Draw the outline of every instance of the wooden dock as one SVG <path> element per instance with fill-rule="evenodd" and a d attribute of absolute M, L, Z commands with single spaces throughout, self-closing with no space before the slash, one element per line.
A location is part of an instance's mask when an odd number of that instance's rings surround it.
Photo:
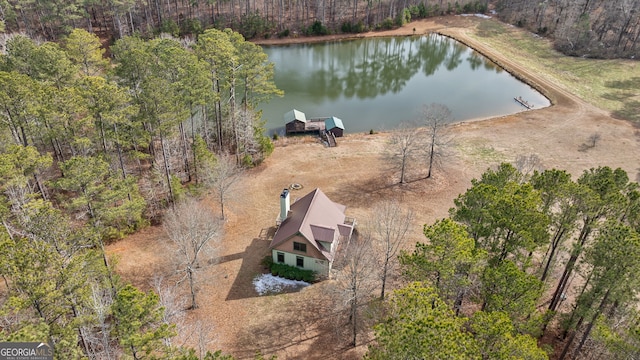
<path fill-rule="evenodd" d="M 326 117 L 319 117 L 308 119 L 304 113 L 295 109 L 294 109 L 284 114 L 285 126 L 286 135 L 305 134 L 317 134 L 329 147 L 333 147 L 337 146 L 337 142 L 336 138 L 343 136 L 344 128 L 342 120 L 334 116 Z"/>
<path fill-rule="evenodd" d="M 326 118 L 321 118 L 308 119 L 305 123 L 299 123 L 294 127 L 288 127 L 286 130 L 286 134 L 289 135 L 317 134 L 329 147 L 333 147 L 337 146 L 336 136 L 330 131 L 327 131 L 325 122 Z"/>
<path fill-rule="evenodd" d="M 303 123 L 295 124 L 298 126 L 290 128 L 288 126 L 285 133 L 289 134 L 320 134 L 325 131 L 325 118 L 313 118 L 315 119 L 310 119 Z"/>
<path fill-rule="evenodd" d="M 530 104 L 520 96 L 516 97 L 514 97 L 514 100 L 519 103 L 523 106 L 528 109 L 531 109 L 535 106 L 532 104 Z"/>

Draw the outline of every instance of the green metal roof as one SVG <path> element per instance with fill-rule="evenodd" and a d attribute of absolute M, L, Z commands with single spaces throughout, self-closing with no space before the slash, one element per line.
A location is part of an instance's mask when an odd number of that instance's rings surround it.
<path fill-rule="evenodd" d="M 307 122 L 306 117 L 304 113 L 295 109 L 292 110 L 284 114 L 284 119 L 286 124 L 292 121 L 297 120 L 303 122 Z"/>
<path fill-rule="evenodd" d="M 342 120 L 336 117 L 333 116 L 325 120 L 325 128 L 328 130 L 335 128 L 339 128 L 343 130 L 345 129 Z"/>

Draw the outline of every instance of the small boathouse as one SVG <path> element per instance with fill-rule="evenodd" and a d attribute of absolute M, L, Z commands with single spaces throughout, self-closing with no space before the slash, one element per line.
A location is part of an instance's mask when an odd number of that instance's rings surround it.
<path fill-rule="evenodd" d="M 334 116 L 328 117 L 323 117 L 308 119 L 304 113 L 295 109 L 294 109 L 284 114 L 286 134 L 317 134 L 330 147 L 338 146 L 337 145 L 336 137 L 342 137 L 344 133 L 344 125 L 341 119 Z"/>

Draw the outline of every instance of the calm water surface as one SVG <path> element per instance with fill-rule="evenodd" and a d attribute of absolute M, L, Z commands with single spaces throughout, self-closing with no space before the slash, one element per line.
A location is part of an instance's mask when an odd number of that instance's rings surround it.
<path fill-rule="evenodd" d="M 451 109 L 453 117 L 458 121 L 499 116 L 527 110 L 515 101 L 514 97 L 520 96 L 536 108 L 549 106 L 549 100 L 533 89 L 520 81 L 475 51 L 451 39 L 436 34 L 418 37 L 373 38 L 323 43 L 263 47 L 276 68 L 275 84 L 286 93 L 283 98 L 276 98 L 261 106 L 267 129 L 282 133 L 284 125 L 283 114 L 295 108 L 305 113 L 307 118 L 335 116 L 343 120 L 347 133 L 377 130 L 392 129 L 402 122 L 419 120 L 423 104 L 442 103 Z"/>

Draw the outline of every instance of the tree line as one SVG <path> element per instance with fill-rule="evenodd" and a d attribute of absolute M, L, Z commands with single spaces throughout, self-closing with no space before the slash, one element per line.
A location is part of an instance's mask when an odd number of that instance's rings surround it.
<path fill-rule="evenodd" d="M 249 38 L 273 34 L 288 35 L 294 32 L 308 31 L 320 34 L 327 29 L 334 31 L 360 32 L 382 26 L 389 26 L 402 19 L 410 10 L 413 17 L 437 16 L 449 13 L 486 12 L 488 0 L 439 0 L 435 1 L 399 0 L 368 0 L 364 3 L 348 0 L 322 0 L 318 1 L 302 0 L 262 0 L 234 0 L 218 1 L 206 0 L 176 1 L 105 0 L 88 2 L 76 0 L 61 1 L 1 0 L 0 5 L 0 31 L 21 32 L 33 37 L 38 36 L 48 40 L 57 40 L 74 28 L 83 28 L 104 38 L 118 39 L 137 33 L 149 36 L 162 32 L 174 35 L 197 34 L 210 27 L 223 28 L 230 27 Z"/>
<path fill-rule="evenodd" d="M 216 250 L 212 243 L 219 243 L 221 227 L 210 208 L 193 201 L 182 202 L 168 213 L 165 229 L 176 247 L 166 249 L 177 253 L 174 257 L 177 274 L 182 274 L 189 280 L 191 306 L 187 308 L 187 299 L 180 299 L 176 292 L 177 286 L 169 286 L 160 278 L 154 279 L 153 290 L 142 291 L 123 280 L 115 272 L 111 259 L 105 252 L 102 230 L 93 223 L 80 223 L 45 200 L 34 196 L 29 202 L 1 208 L 4 228 L 0 233 L 0 273 L 3 283 L 0 293 L 0 340 L 15 342 L 34 341 L 51 343 L 55 359 L 180 359 L 184 360 L 213 359 L 233 360 L 232 356 L 206 350 L 210 341 L 210 328 L 199 322 L 185 323 L 185 310 L 196 307 L 194 280 L 197 260 L 205 263 L 204 252 Z M 255 359 L 264 359 L 258 353 Z"/>
<path fill-rule="evenodd" d="M 640 269 L 640 189 L 637 183 L 630 182 L 625 170 L 602 167 L 588 169 L 576 181 L 564 170 L 529 171 L 503 162 L 497 169 L 489 169 L 455 200 L 449 217 L 424 226 L 425 241 L 416 243 L 414 250 L 401 252 L 398 256 L 406 285 L 394 293 L 384 307 L 383 318 L 375 327 L 376 338 L 366 357 L 370 359 L 421 358 L 506 359 L 514 358 L 545 359 L 553 350 L 538 347 L 537 340 L 547 334 L 558 359 L 604 358 L 621 359 L 636 357 L 640 352 L 637 273 Z"/>
<path fill-rule="evenodd" d="M 243 40 L 242 36 L 229 30 L 209 30 L 192 43 L 166 37 L 146 41 L 138 37 L 126 37 L 116 42 L 111 49 L 113 62 L 106 60 L 98 38 L 84 30 L 76 29 L 60 44 L 49 42 L 38 44 L 25 36 L 17 35 L 7 40 L 7 54 L 0 57 L 0 135 L 3 141 L 2 156 L 7 165 L 2 181 L 3 201 L 13 206 L 25 204 L 36 196 L 98 224 L 112 237 L 134 229 L 156 216 L 158 210 L 180 197 L 184 184 L 217 183 L 215 177 L 232 176 L 232 171 L 214 171 L 229 163 L 221 158 L 231 157 L 237 165 L 250 166 L 259 162 L 272 151 L 272 145 L 254 108 L 258 103 L 281 93 L 273 84 L 273 66 L 259 47 Z"/>
<path fill-rule="evenodd" d="M 506 22 L 525 28 L 540 35 L 552 37 L 555 47 L 562 52 L 574 56 L 580 56 L 600 58 L 634 58 L 638 55 L 640 32 L 640 5 L 637 1 L 629 0 L 610 1 L 602 0 L 570 0 L 533 2 L 520 0 L 516 1 L 497 1 L 496 7 L 499 18 Z"/>
<path fill-rule="evenodd" d="M 177 316 L 186 309 L 172 306 L 166 285 L 154 291 L 143 292 L 118 277 L 104 249 L 106 242 L 132 232 L 157 219 L 162 209 L 171 208 L 167 233 L 185 257 L 176 256 L 176 272 L 186 275 L 192 295 L 191 309 L 196 307 L 195 267 L 205 245 L 218 241 L 220 227 L 211 212 L 201 211 L 188 219 L 176 216 L 185 206 L 181 199 L 204 188 L 213 189 L 220 204 L 220 217 L 224 218 L 224 204 L 241 168 L 258 163 L 274 149 L 254 108 L 260 102 L 281 93 L 272 82 L 273 68 L 260 48 L 230 30 L 207 30 L 196 41 L 188 42 L 169 37 L 146 40 L 139 37 L 123 37 L 112 46 L 113 61 L 106 58 L 99 39 L 85 30 L 75 29 L 61 43 L 37 42 L 23 35 L 10 36 L 6 44 L 6 53 L 0 56 L 0 273 L 4 281 L 0 297 L 0 338 L 4 341 L 45 341 L 53 343 L 57 359 L 132 357 L 136 358 L 231 359 L 219 353 L 197 356 L 193 350 L 174 345 L 172 339 L 179 337 L 184 344 L 186 331 L 176 328 Z M 203 218 L 202 223 L 212 224 L 197 241 L 184 235 L 179 223 Z"/>

